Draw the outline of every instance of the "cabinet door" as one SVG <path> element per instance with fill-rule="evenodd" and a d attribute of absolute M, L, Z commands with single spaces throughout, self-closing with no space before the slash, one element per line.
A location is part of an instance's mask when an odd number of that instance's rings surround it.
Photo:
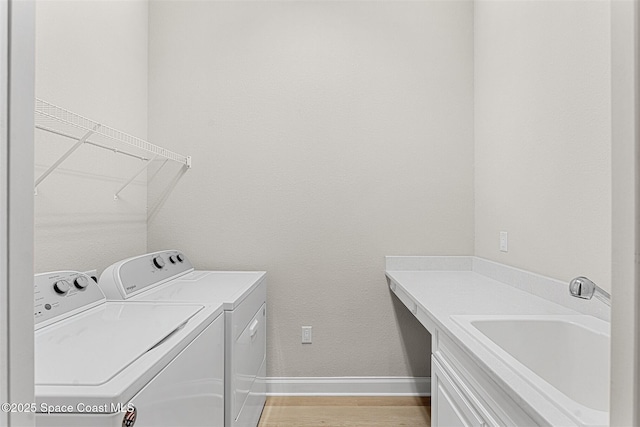
<path fill-rule="evenodd" d="M 463 394 L 446 373 L 442 367 L 434 357 L 432 357 L 432 416 L 431 422 L 433 427 L 482 427 L 486 425 L 480 416 Z"/>

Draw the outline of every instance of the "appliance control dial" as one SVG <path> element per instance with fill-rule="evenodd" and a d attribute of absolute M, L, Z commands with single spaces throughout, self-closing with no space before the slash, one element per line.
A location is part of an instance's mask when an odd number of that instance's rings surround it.
<path fill-rule="evenodd" d="M 165 262 L 161 256 L 157 256 L 153 258 L 153 262 L 156 267 L 160 269 L 161 269 L 165 266 Z"/>
<path fill-rule="evenodd" d="M 171 255 L 169 258 L 170 262 L 173 264 L 175 264 L 177 261 L 177 257 L 175 255 Z"/>
<path fill-rule="evenodd" d="M 84 290 L 89 284 L 89 280 L 87 277 L 83 276 L 78 276 L 74 281 L 74 283 L 75 287 L 81 290 Z"/>
<path fill-rule="evenodd" d="M 69 290 L 70 289 L 70 285 L 68 281 L 66 280 L 62 280 L 55 282 L 53 286 L 54 291 L 59 294 L 62 295 L 66 294 Z"/>
<path fill-rule="evenodd" d="M 177 260 L 182 263 L 183 261 L 184 263 L 184 259 L 185 259 L 183 254 L 180 253 L 176 255 Z"/>

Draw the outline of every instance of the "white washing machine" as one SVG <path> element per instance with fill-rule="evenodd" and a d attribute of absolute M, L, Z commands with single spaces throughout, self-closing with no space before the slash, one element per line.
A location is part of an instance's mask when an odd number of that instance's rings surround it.
<path fill-rule="evenodd" d="M 138 256 L 121 261 L 107 268 L 100 277 L 99 284 L 109 300 L 143 301 L 184 303 L 189 302 L 205 303 L 222 300 L 225 320 L 225 427 L 254 427 L 258 424 L 266 399 L 266 273 L 261 271 L 196 271 L 183 253 L 175 250 L 168 250 Z"/>
<path fill-rule="evenodd" d="M 95 281 L 80 272 L 60 271 L 35 275 L 34 282 L 35 347 L 35 406 L 37 426 L 98 426 L 121 427 L 142 426 L 222 426 L 224 422 L 223 382 L 224 362 L 224 318 L 221 304 L 174 304 L 131 302 L 108 302 Z"/>

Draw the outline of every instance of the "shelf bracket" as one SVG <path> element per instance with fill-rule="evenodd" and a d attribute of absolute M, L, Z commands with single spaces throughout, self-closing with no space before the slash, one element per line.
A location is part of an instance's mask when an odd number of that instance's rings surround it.
<path fill-rule="evenodd" d="M 148 178 L 147 185 L 153 181 L 154 179 L 165 165 L 168 163 L 169 159 L 165 159 L 163 162 L 153 174 L 152 176 Z"/>
<path fill-rule="evenodd" d="M 83 145 L 92 134 L 96 132 L 101 125 L 100 124 L 96 124 L 93 129 L 89 131 L 81 138 L 66 152 L 53 164 L 39 177 L 36 180 L 34 186 L 34 194 L 38 195 L 37 194 L 37 188 L 40 183 L 46 178 L 63 162 L 74 152 L 82 145 Z"/>
<path fill-rule="evenodd" d="M 118 189 L 114 195 L 114 200 L 118 200 L 119 198 L 119 194 L 129 185 L 134 181 L 136 177 L 137 177 L 148 168 L 151 164 L 158 156 L 159 155 L 157 155 L 152 158 L 146 161 L 145 165 L 139 170 L 122 186 Z"/>

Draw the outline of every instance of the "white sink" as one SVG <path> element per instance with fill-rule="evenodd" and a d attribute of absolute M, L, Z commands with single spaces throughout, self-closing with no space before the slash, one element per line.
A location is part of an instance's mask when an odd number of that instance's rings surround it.
<path fill-rule="evenodd" d="M 496 316 L 482 315 L 458 315 L 450 317 L 501 360 L 579 424 L 584 426 L 608 425 L 609 392 L 610 340 L 609 323 L 588 315 L 500 315 Z"/>

